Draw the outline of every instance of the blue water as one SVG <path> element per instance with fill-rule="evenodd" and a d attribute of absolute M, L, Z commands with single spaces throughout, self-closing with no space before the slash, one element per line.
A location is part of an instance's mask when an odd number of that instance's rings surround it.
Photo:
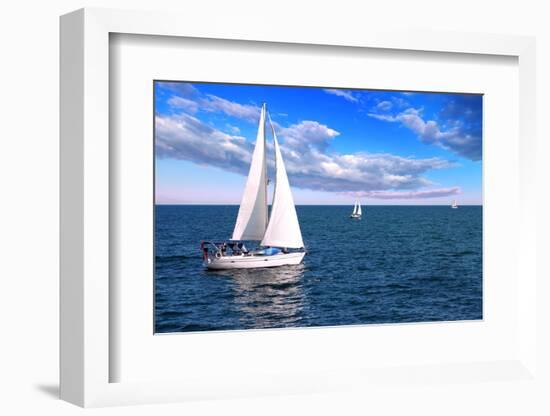
<path fill-rule="evenodd" d="M 200 240 L 224 240 L 231 236 L 238 206 L 156 206 L 155 332 L 170 332 L 363 324 L 482 319 L 482 206 L 462 206 L 454 210 L 446 206 L 366 206 L 361 222 L 349 219 L 351 206 L 298 206 L 297 210 L 304 241 L 309 252 L 301 265 L 266 269 L 222 271 L 207 271 L 202 267 Z"/>

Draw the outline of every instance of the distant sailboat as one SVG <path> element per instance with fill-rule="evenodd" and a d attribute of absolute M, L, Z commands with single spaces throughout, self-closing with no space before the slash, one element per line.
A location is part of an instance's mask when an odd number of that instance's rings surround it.
<path fill-rule="evenodd" d="M 453 200 L 451 207 L 453 209 L 457 209 L 458 207 L 457 202 L 456 204 L 456 200 Z"/>
<path fill-rule="evenodd" d="M 351 213 L 350 218 L 357 219 L 361 219 L 362 215 L 362 210 L 361 205 L 358 200 L 356 200 L 354 206 L 352 214 Z"/>
<path fill-rule="evenodd" d="M 202 241 L 203 261 L 206 268 L 213 269 L 235 269 L 269 267 L 300 264 L 306 254 L 294 202 L 281 152 L 273 126 L 264 104 L 261 111 L 256 143 L 249 172 L 232 237 L 228 242 L 217 243 Z M 270 216 L 268 210 L 268 185 L 265 128 L 267 114 L 272 131 L 275 154 L 275 185 Z M 242 241 L 260 241 L 260 249 L 253 251 L 249 251 Z"/>

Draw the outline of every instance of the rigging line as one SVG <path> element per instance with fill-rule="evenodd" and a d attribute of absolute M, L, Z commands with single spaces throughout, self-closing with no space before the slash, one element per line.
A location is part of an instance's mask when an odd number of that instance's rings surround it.
<path fill-rule="evenodd" d="M 265 115 L 268 115 L 266 102 L 263 102 L 262 109 L 264 112 L 264 129 L 263 133 L 264 149 L 264 163 L 263 167 L 265 180 L 265 206 L 266 212 L 264 228 L 264 236 L 269 224 L 269 205 L 268 190 L 269 182 L 267 162 L 267 143 L 265 129 Z"/>
<path fill-rule="evenodd" d="M 270 114 L 267 110 L 266 113 L 268 117 L 269 122 L 272 132 L 273 136 L 275 136 L 275 133 L 273 124 L 271 119 Z"/>
<path fill-rule="evenodd" d="M 274 187 L 272 201 L 271 207 L 273 208 L 275 200 L 275 196 L 277 188 L 277 160 L 275 157 L 275 170 Z M 266 110 L 266 114 L 272 131 L 272 135 L 274 140 L 274 144 L 275 146 L 276 136 L 273 124 L 270 115 L 269 111 Z"/>

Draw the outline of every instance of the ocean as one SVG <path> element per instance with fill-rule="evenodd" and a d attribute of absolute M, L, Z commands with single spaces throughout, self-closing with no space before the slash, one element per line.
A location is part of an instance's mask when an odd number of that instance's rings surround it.
<path fill-rule="evenodd" d="M 223 241 L 231 236 L 238 209 L 236 205 L 157 205 L 155 209 L 155 329 L 156 333 L 274 328 L 465 320 L 482 320 L 482 206 L 460 206 L 457 210 L 444 206 L 363 206 L 363 219 L 358 221 L 349 218 L 353 206 L 296 206 L 305 245 L 308 251 L 301 265 L 266 269 L 207 271 L 202 266 L 201 240 Z"/>

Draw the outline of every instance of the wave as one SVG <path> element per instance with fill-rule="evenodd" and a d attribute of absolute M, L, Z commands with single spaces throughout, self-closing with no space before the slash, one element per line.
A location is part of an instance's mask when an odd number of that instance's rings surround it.
<path fill-rule="evenodd" d="M 162 256 L 157 256 L 159 255 L 155 256 L 155 261 L 158 262 L 164 262 L 182 260 L 180 261 L 184 261 L 187 259 L 192 258 L 194 257 L 184 255 L 180 255 Z"/>
<path fill-rule="evenodd" d="M 284 282 L 280 283 L 267 283 L 258 285 L 257 288 L 262 289 L 260 288 L 265 288 L 277 290 L 283 290 L 287 289 L 292 288 L 299 285 L 299 283 L 297 282 Z"/>
<path fill-rule="evenodd" d="M 397 283 L 390 283 L 383 286 L 384 289 L 410 289 L 410 287 L 409 286 Z"/>
<path fill-rule="evenodd" d="M 469 255 L 473 255 L 480 254 L 476 252 L 471 250 L 465 250 L 460 252 L 454 253 L 451 255 L 454 257 L 460 257 Z"/>

